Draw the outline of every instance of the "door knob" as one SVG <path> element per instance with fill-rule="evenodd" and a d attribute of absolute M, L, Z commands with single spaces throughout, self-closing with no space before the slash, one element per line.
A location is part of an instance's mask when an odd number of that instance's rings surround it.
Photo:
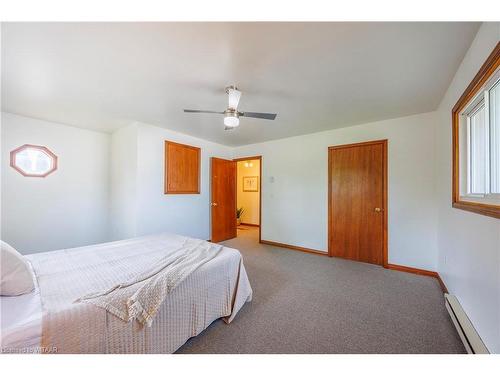
<path fill-rule="evenodd" d="M 213 202 L 212 201 L 211 206 L 217 206 L 217 203 Z"/>
<path fill-rule="evenodd" d="M 373 210 L 376 212 L 380 212 L 383 210 L 381 208 L 377 207 Z"/>

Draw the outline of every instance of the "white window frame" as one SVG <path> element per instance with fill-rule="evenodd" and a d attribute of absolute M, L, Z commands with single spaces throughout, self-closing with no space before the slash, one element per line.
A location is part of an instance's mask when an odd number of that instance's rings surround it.
<path fill-rule="evenodd" d="M 489 130 L 490 142 L 490 167 L 492 179 L 490 184 L 491 190 L 497 194 L 500 194 L 500 152 L 500 136 L 495 132 L 500 132 L 500 118 L 495 118 L 495 121 L 498 123 L 496 128 L 490 126 Z M 500 88 L 500 72 L 498 72 L 499 77 L 491 87 L 488 92 L 488 106 L 490 101 L 490 96 L 489 92 L 497 86 Z M 491 125 L 492 117 L 488 107 L 488 120 Z M 496 95 L 500 96 L 500 92 Z M 498 144 L 494 143 L 498 142 Z"/>
<path fill-rule="evenodd" d="M 467 160 L 466 167 L 467 169 L 465 174 L 467 190 L 464 196 L 469 197 L 484 197 L 489 191 L 489 187 L 488 182 L 489 178 L 489 173 L 485 173 L 485 179 L 484 183 L 485 189 L 484 193 L 473 192 L 472 186 L 473 178 L 473 168 L 472 157 L 473 153 L 472 130 L 471 118 L 478 112 L 483 108 L 485 111 L 485 116 L 486 118 L 486 107 L 484 98 L 480 98 L 482 99 L 476 104 L 468 107 L 472 107 L 465 115 L 466 120 L 467 146 Z M 484 163 L 485 170 L 489 171 L 489 165 L 488 160 L 485 160 Z M 485 138 L 489 140 L 487 127 L 486 125 L 485 134 Z M 486 145 L 485 155 L 489 155 L 488 145 Z"/>

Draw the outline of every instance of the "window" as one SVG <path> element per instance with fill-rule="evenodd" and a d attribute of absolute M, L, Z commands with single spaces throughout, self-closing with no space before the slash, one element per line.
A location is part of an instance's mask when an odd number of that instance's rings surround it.
<path fill-rule="evenodd" d="M 10 165 L 21 174 L 26 177 L 45 177 L 57 169 L 57 156 L 44 146 L 39 146 L 26 144 L 10 152 Z"/>
<path fill-rule="evenodd" d="M 452 114 L 453 132 L 453 206 L 459 208 L 490 216 L 500 218 L 500 48 L 499 43 L 454 107 Z"/>

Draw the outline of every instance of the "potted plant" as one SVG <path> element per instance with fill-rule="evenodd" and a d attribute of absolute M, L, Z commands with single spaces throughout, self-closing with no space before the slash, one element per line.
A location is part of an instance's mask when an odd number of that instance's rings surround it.
<path fill-rule="evenodd" d="M 245 208 L 241 207 L 236 210 L 236 215 L 237 225 L 239 226 L 241 223 L 241 217 L 244 211 L 244 209 Z"/>

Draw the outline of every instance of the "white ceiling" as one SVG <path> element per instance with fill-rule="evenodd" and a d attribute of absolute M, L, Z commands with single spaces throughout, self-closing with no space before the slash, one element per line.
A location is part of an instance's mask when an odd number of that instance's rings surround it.
<path fill-rule="evenodd" d="M 220 143 L 235 146 L 430 111 L 436 108 L 478 29 L 479 23 L 2 23 L 2 110 L 42 119 L 108 132 L 135 121 L 149 123 Z M 276 121 L 242 118 L 239 129 L 225 133 L 222 115 L 183 114 L 182 108 L 217 110 L 222 111 L 228 106 L 224 87 L 234 82 L 243 93 L 239 110 L 278 113 Z"/>

